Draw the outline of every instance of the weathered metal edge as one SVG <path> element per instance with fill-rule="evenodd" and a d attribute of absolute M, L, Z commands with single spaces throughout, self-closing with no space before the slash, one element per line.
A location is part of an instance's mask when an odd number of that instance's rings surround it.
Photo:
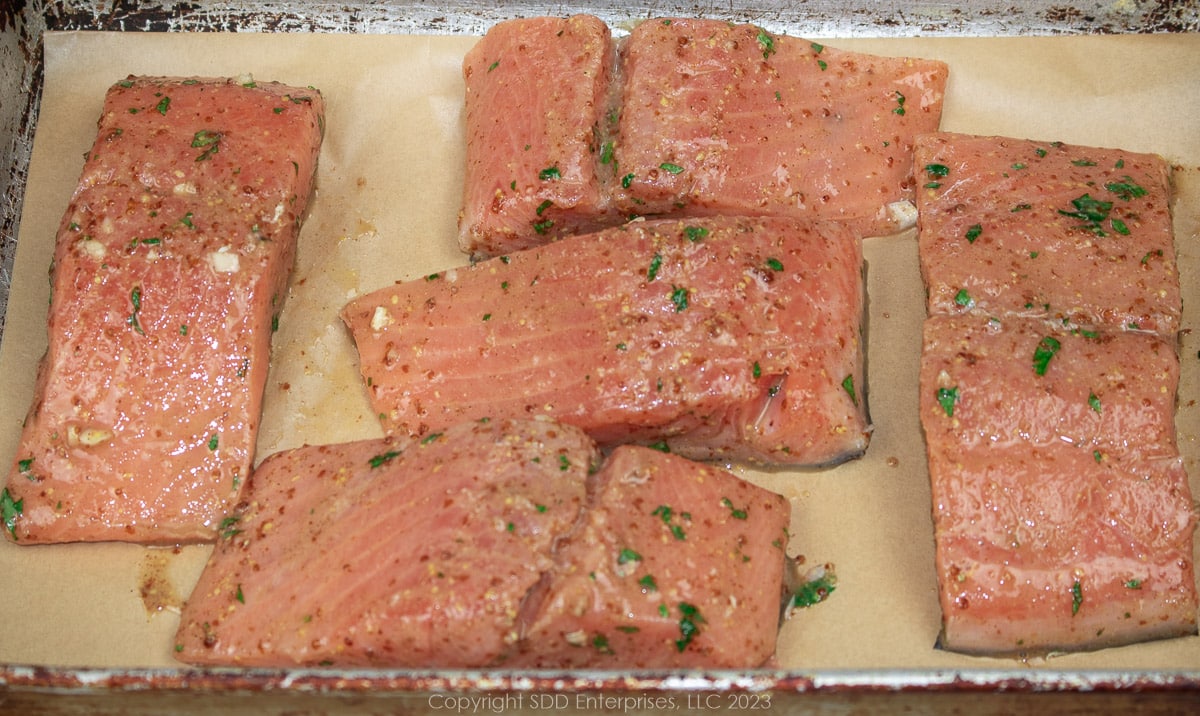
<path fill-rule="evenodd" d="M 778 692 L 806 693 L 814 691 L 874 693 L 926 692 L 1021 693 L 1080 692 L 1103 693 L 1133 690 L 1142 693 L 1169 691 L 1200 694 L 1200 669 L 1173 671 L 1072 671 L 1027 669 L 830 671 L 803 672 L 762 670 L 744 671 L 594 671 L 378 670 L 186 668 L 109 669 L 56 667 L 29 665 L 0 665 L 0 689 L 34 688 L 62 692 L 95 690 L 108 691 L 170 690 L 211 691 L 263 691 L 286 689 L 301 692 L 442 692 L 469 689 L 476 692 L 576 693 L 583 692 Z"/>

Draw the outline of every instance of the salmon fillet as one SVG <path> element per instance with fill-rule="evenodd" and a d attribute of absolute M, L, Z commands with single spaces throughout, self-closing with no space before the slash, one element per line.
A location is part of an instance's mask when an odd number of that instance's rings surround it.
<path fill-rule="evenodd" d="M 566 18 L 540 17 L 510 20 L 494 25 L 464 59 L 467 170 L 459 239 L 461 249 L 475 256 L 491 256 L 519 250 L 557 238 L 619 222 L 607 217 L 607 201 L 602 195 L 597 170 L 598 133 L 607 102 L 614 52 L 609 28 L 595 16 L 577 15 Z"/>
<path fill-rule="evenodd" d="M 928 290 L 928 309 L 931 314 L 964 312 L 970 306 L 997 315 L 1022 315 L 1066 321 L 1074 325 L 1147 330 L 1173 335 L 1180 327 L 1181 300 L 1170 207 L 1170 171 L 1159 155 L 1021 139 L 941 133 L 919 137 L 913 159 L 922 189 L 918 192 L 920 259 Z"/>
<path fill-rule="evenodd" d="M 915 136 L 938 129 L 948 68 L 943 62 L 910 58 L 892 58 L 845 51 L 797 38 L 767 32 L 757 26 L 702 19 L 652 19 L 638 24 L 621 48 L 621 102 L 613 153 L 614 202 L 621 211 L 639 214 L 676 213 L 722 213 L 789 216 L 849 222 L 862 236 L 894 233 L 912 214 L 890 205 L 913 200 L 912 150 Z"/>
<path fill-rule="evenodd" d="M 527 610 L 534 614 L 523 630 L 522 652 L 508 661 L 506 666 L 545 668 L 746 668 L 760 666 L 775 653 L 786 559 L 784 553 L 791 510 L 787 499 L 744 481 L 722 469 L 703 466 L 644 447 L 624 446 L 617 448 L 594 478 L 593 495 L 581 526 L 558 548 L 554 565 Z"/>
<path fill-rule="evenodd" d="M 177 657 L 187 663 L 275 667 L 332 665 L 401 668 L 472 668 L 534 664 L 565 667 L 594 652 L 607 664 L 759 665 L 773 653 L 783 581 L 788 501 L 723 471 L 646 448 L 619 447 L 602 467 L 596 447 L 580 430 L 545 420 L 490 420 L 456 425 L 420 441 L 394 437 L 284 451 L 266 458 L 249 480 L 245 500 L 223 525 L 222 537 L 184 609 L 177 635 Z M 602 609 L 581 615 L 563 608 L 563 600 L 586 571 L 595 571 L 598 597 L 614 608 L 622 598 L 637 601 L 637 619 Z M 545 630 L 587 634 L 581 646 L 542 635 Z"/>
<path fill-rule="evenodd" d="M 253 457 L 273 321 L 281 309 L 298 231 L 311 193 L 323 126 L 323 100 L 318 91 L 248 80 L 129 77 L 108 90 L 96 138 L 59 229 L 55 247 L 47 350 L 38 371 L 35 393 L 4 493 L 6 536 L 19 544 L 108 540 L 171 543 L 212 539 L 220 520 L 236 502 Z"/>
<path fill-rule="evenodd" d="M 941 645 L 950 650 L 983 654 L 1012 654 L 1095 648 L 1195 633 L 1197 608 L 1192 551 L 1195 518 L 1189 486 L 1175 439 L 1174 414 L 1179 365 L 1173 337 L 1127 331 L 1064 330 L 1060 324 L 1017 316 L 991 317 L 976 313 L 930 317 L 925 323 L 920 378 L 920 414 L 928 449 L 943 629 Z"/>
<path fill-rule="evenodd" d="M 822 465 L 858 456 L 865 450 L 869 433 L 863 379 L 861 328 L 863 305 L 862 257 L 858 239 L 840 224 L 817 225 L 777 218 L 712 217 L 708 219 L 640 221 L 390 286 L 349 302 L 341 314 L 354 336 L 369 397 L 387 433 L 420 437 L 466 419 L 546 416 L 580 427 L 605 446 L 625 442 L 662 443 L 686 457 L 797 465 Z"/>
<path fill-rule="evenodd" d="M 586 479 L 598 456 L 591 441 L 580 431 L 545 421 L 495 421 L 460 424 L 419 442 L 399 437 L 300 448 L 268 456 L 252 475 L 243 504 L 223 524 L 222 536 L 183 611 L 177 637 L 176 657 L 188 663 L 251 666 L 382 666 L 423 668 L 485 666 L 509 653 L 518 636 L 517 616 L 526 595 L 551 566 L 551 546 L 573 526 L 584 504 Z"/>
<path fill-rule="evenodd" d="M 943 62 L 855 53 L 765 31 L 756 26 L 697 19 L 656 19 L 640 22 L 628 37 L 614 44 L 608 26 L 593 16 L 575 15 L 569 18 L 529 18 L 497 23 L 467 55 L 464 62 L 467 161 L 459 240 L 462 250 L 478 258 L 513 252 L 569 235 L 615 225 L 635 216 L 774 215 L 847 222 L 861 235 L 888 234 L 913 223 L 914 183 L 911 160 L 914 137 L 939 128 L 948 69 Z"/>

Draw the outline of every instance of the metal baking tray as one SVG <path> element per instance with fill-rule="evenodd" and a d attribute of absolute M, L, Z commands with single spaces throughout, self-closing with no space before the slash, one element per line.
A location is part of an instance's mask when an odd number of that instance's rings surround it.
<path fill-rule="evenodd" d="M 907 711 L 923 713 L 1196 713 L 1200 707 L 1200 662 L 1167 672 L 1130 669 L 1083 671 L 1025 668 L 937 670 L 895 668 L 815 671 L 761 670 L 746 672 L 504 672 L 273 670 L 69 667 L 22 664 L 0 664 L 0 713 L 267 713 L 529 713 L 552 710 L 579 713 L 635 713 L 733 711 L 848 713 Z M 714 2 L 625 2 L 601 0 L 584 4 L 463 1 L 439 5 L 395 0 L 368 2 L 223 2 L 34 0 L 0 7 L 0 265 L 0 338 L 12 274 L 14 255 L 43 84 L 43 33 L 55 31 L 320 33 L 480 35 L 494 22 L 510 17 L 590 12 L 615 25 L 642 17 L 690 15 L 757 23 L 779 32 L 819 38 L 928 37 L 1200 33 L 1200 1 L 1056 3 L 1040 0 L 1015 5 L 997 0 L 962 0 L 956 3 L 849 0 Z"/>

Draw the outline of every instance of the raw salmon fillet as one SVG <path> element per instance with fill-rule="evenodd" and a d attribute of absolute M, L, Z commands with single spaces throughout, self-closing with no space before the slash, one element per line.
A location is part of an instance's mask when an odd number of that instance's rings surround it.
<path fill-rule="evenodd" d="M 182 614 L 176 656 L 187 663 L 276 667 L 328 665 L 403 668 L 472 668 L 525 665 L 568 666 L 599 657 L 597 664 L 757 666 L 773 654 L 783 587 L 788 501 L 727 472 L 647 448 L 622 446 L 603 465 L 593 442 L 579 430 L 547 420 L 493 420 L 459 424 L 419 441 L 396 436 L 331 446 L 308 446 L 270 456 L 252 474 L 243 503 L 223 524 L 219 542 Z M 577 607 L 579 580 L 596 576 L 595 602 Z M 614 611 L 624 599 L 637 606 L 637 614 Z"/>
<path fill-rule="evenodd" d="M 774 654 L 781 607 L 790 505 L 784 497 L 755 486 L 722 469 L 701 465 L 645 447 L 619 446 L 594 477 L 592 497 L 582 523 L 557 550 L 554 564 L 528 610 L 535 614 L 523 629 L 522 651 L 507 662 L 508 666 L 547 668 L 750 668 L 760 666 Z"/>
<path fill-rule="evenodd" d="M 918 176 L 919 248 L 922 268 L 928 288 L 929 313 L 959 313 L 973 306 L 990 313 L 1045 317 L 1081 325 L 1175 333 L 1180 327 L 1181 302 L 1170 206 L 1170 170 L 1158 155 L 1011 138 L 939 133 L 918 138 L 914 162 Z"/>
<path fill-rule="evenodd" d="M 693 458 L 820 466 L 858 456 L 866 449 L 869 431 L 864 394 L 861 329 L 864 298 L 860 241 L 841 224 L 813 224 L 778 218 L 711 217 L 706 219 L 639 221 L 390 286 L 351 301 L 341 313 L 353 335 L 370 399 L 387 433 L 420 437 L 461 421 L 489 417 L 551 417 L 582 428 L 605 446 L 623 442 L 664 443 L 673 451 Z"/>
<path fill-rule="evenodd" d="M 639 23 L 621 47 L 620 109 L 611 165 L 615 206 L 624 212 L 646 214 L 686 212 L 779 215 L 850 222 L 864 236 L 893 233 L 911 219 L 912 212 L 899 209 L 914 198 L 912 152 L 915 136 L 939 128 L 948 68 L 943 62 L 910 58 L 893 58 L 843 51 L 799 38 L 769 33 L 757 26 L 702 19 L 656 19 Z"/>
<path fill-rule="evenodd" d="M 55 247 L 47 351 L 39 367 L 35 394 L 3 495 L 6 536 L 19 543 L 113 540 L 170 543 L 212 539 L 222 518 L 236 502 L 253 457 L 274 316 L 279 313 L 294 254 L 296 237 L 311 193 L 323 127 L 323 99 L 316 90 L 248 80 L 130 77 L 108 90 L 96 138 L 59 229 Z"/>
<path fill-rule="evenodd" d="M 577 15 L 566 18 L 539 17 L 511 20 L 495 24 L 464 58 L 466 145 L 467 156 L 463 208 L 459 221 L 461 248 L 474 256 L 490 256 L 522 249 L 566 235 L 619 222 L 609 217 L 597 174 L 597 139 L 607 100 L 615 52 L 609 28 L 595 16 Z"/>
<path fill-rule="evenodd" d="M 308 446 L 271 455 L 253 472 L 243 504 L 224 523 L 214 552 L 183 611 L 177 637 L 177 658 L 188 663 L 251 666 L 380 666 L 421 668 L 487 666 L 512 651 L 518 637 L 517 618 L 525 597 L 551 565 L 551 546 L 574 525 L 584 504 L 587 475 L 599 458 L 591 441 L 580 431 L 547 421 L 494 421 L 457 425 L 418 442 L 404 438 L 384 438 L 327 446 Z"/>
<path fill-rule="evenodd" d="M 1174 415 L 1179 366 L 1173 338 L 1143 332 L 1064 329 L 1061 324 L 1011 315 L 997 318 L 974 312 L 956 316 L 935 316 L 926 320 L 920 378 L 920 415 L 927 442 L 943 623 L 942 646 L 950 650 L 982 654 L 1012 654 L 1099 648 L 1138 641 L 1196 633 L 1197 604 L 1192 549 L 1195 516 L 1187 477 L 1176 445 Z"/>
<path fill-rule="evenodd" d="M 463 208 L 459 218 L 460 248 L 478 258 L 522 250 L 569 235 L 615 225 L 635 216 L 772 215 L 847 222 L 861 235 L 888 234 L 912 224 L 914 191 L 912 152 L 915 135 L 938 130 L 948 69 L 943 62 L 910 58 L 892 58 L 839 50 L 797 38 L 768 33 L 757 26 L 696 19 L 646 19 L 617 44 L 602 21 L 586 14 L 563 19 L 540 17 L 501 22 L 490 29 L 464 60 L 467 155 Z"/>

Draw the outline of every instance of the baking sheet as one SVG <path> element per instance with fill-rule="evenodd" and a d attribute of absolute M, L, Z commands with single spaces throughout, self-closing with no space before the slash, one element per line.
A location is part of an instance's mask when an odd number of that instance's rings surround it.
<path fill-rule="evenodd" d="M 96 33 L 47 33 L 44 95 L 31 163 L 0 360 L 0 464 L 11 464 L 45 338 L 46 277 L 56 229 L 91 143 L 105 88 L 127 74 L 238 75 L 319 87 L 329 104 L 314 207 L 301 236 L 293 283 L 274 342 L 273 370 L 268 382 L 258 456 L 301 444 L 334 442 L 379 434 L 357 374 L 353 345 L 335 314 L 349 298 L 389 283 L 465 263 L 453 240 L 463 168 L 461 56 L 475 40 L 468 37 L 412 36 Z M 792 498 L 795 512 L 790 553 L 835 565 L 840 585 L 827 602 L 797 614 L 781 631 L 776 667 L 786 671 L 998 669 L 1200 671 L 1200 637 L 1028 661 L 966 657 L 934 649 L 939 624 L 927 479 L 916 409 L 916 382 L 923 300 L 912 233 L 866 242 L 870 299 L 869 398 L 876 429 L 868 454 L 859 461 L 818 473 L 741 473 Z M 1195 402 L 1200 379 L 1197 276 L 1200 271 L 1200 88 L 1192 75 L 1200 63 L 1200 35 L 1178 35 L 977 39 L 943 38 L 824 40 L 833 47 L 944 59 L 952 68 L 942 128 L 1158 152 L 1177 165 L 1176 231 L 1184 294 L 1179 433 L 1195 495 L 1200 496 L 1200 413 Z M 177 611 L 207 557 L 208 548 L 151 549 L 117 544 L 22 547 L 0 543 L 1 605 L 8 617 L 0 636 L 0 663 L 101 667 L 170 667 Z"/>

